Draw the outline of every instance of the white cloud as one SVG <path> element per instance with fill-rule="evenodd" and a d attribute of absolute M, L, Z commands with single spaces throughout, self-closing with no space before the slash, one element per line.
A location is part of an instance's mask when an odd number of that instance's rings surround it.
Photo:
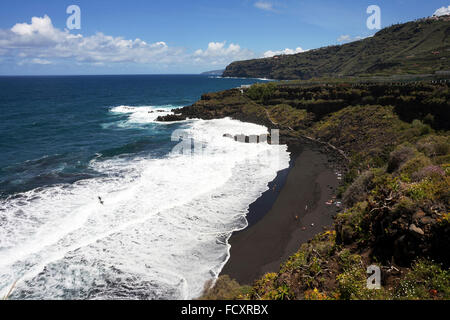
<path fill-rule="evenodd" d="M 45 65 L 51 64 L 52 62 L 48 60 L 36 58 L 32 59 L 29 61 L 34 64 L 38 64 Z"/>
<path fill-rule="evenodd" d="M 194 55 L 195 62 L 200 63 L 212 65 L 226 65 L 234 61 L 238 60 L 242 60 L 249 59 L 255 57 L 255 54 L 251 51 L 247 49 L 243 49 L 237 44 L 230 43 L 227 48 L 225 40 L 224 42 L 210 42 L 206 50 L 199 49 L 195 51 Z"/>
<path fill-rule="evenodd" d="M 346 43 L 354 41 L 357 41 L 363 39 L 363 37 L 359 36 L 352 37 L 349 35 L 342 35 L 337 38 L 338 43 L 339 42 L 342 43 Z"/>
<path fill-rule="evenodd" d="M 191 54 L 185 49 L 170 47 L 163 41 L 148 43 L 138 38 L 133 40 L 98 33 L 86 37 L 81 34 L 73 34 L 66 30 L 61 30 L 54 27 L 50 18 L 46 15 L 42 17 L 33 17 L 30 24 L 26 23 L 18 23 L 8 30 L 0 30 L 0 56 L 21 65 L 28 63 L 39 64 L 45 64 L 56 63 L 60 61 L 67 61 L 79 64 L 90 64 L 98 66 L 110 65 L 114 63 L 126 63 L 145 64 L 158 66 L 165 65 L 185 65 L 224 66 L 236 60 L 242 60 L 255 57 L 254 52 L 242 48 L 237 44 L 232 43 L 226 47 L 226 42 L 210 42 L 205 50 L 200 49 Z"/>
<path fill-rule="evenodd" d="M 275 51 L 270 50 L 265 52 L 264 51 L 263 57 L 267 58 L 268 57 L 272 57 L 278 55 L 286 55 L 299 53 L 307 51 L 307 50 L 302 49 L 301 47 L 296 47 L 298 48 L 294 49 L 287 48 L 283 50 Z"/>
<path fill-rule="evenodd" d="M 32 59 L 24 59 L 17 62 L 18 65 L 20 66 L 28 64 L 46 65 L 52 64 L 52 61 L 51 61 L 44 59 L 34 58 Z"/>
<path fill-rule="evenodd" d="M 351 39 L 350 35 L 340 35 L 342 36 L 338 37 L 337 41 L 340 42 L 347 42 L 351 41 Z"/>
<path fill-rule="evenodd" d="M 11 57 L 18 56 L 36 57 L 35 63 L 46 61 L 45 59 L 58 59 L 71 58 L 79 62 L 126 62 L 145 63 L 158 62 L 176 59 L 177 55 L 181 54 L 181 49 L 169 48 L 165 42 L 158 42 L 149 44 L 140 39 L 128 40 L 121 37 L 115 37 L 104 35 L 102 32 L 85 38 L 82 34 L 71 34 L 68 30 L 63 31 L 54 27 L 50 18 L 47 15 L 41 18 L 36 16 L 32 18 L 31 24 L 23 23 L 19 23 L 15 25 L 9 30 L 0 30 L 0 46 L 6 50 Z"/>
<path fill-rule="evenodd" d="M 264 1 L 259 1 L 255 3 L 254 2 L 254 6 L 259 9 L 267 11 L 272 11 L 274 10 L 273 5 L 272 3 Z"/>
<path fill-rule="evenodd" d="M 445 6 L 438 9 L 437 9 L 433 15 L 434 16 L 439 16 L 450 15 L 450 5 L 447 7 L 445 7 Z"/>

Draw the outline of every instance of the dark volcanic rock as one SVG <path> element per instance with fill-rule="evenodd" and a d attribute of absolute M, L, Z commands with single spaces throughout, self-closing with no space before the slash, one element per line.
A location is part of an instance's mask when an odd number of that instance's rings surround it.
<path fill-rule="evenodd" d="M 386 206 L 382 208 L 374 207 L 370 215 L 370 218 L 364 226 L 364 233 L 368 235 L 366 245 L 372 248 L 373 255 L 381 259 L 381 261 L 393 261 L 397 264 L 403 266 L 407 266 L 419 257 L 424 257 L 429 258 L 447 265 L 449 264 L 449 257 L 447 253 L 450 249 L 449 246 L 450 242 L 449 237 L 450 233 L 449 226 L 444 224 L 439 224 L 435 216 L 432 212 L 420 210 L 413 212 L 404 211 L 400 212 Z M 336 220 L 335 226 L 337 242 L 345 245 L 354 243 L 358 235 L 354 227 L 342 218 Z"/>
<path fill-rule="evenodd" d="M 184 115 L 178 114 L 169 114 L 171 115 L 159 116 L 157 117 L 156 121 L 165 122 L 180 121 L 185 120 L 188 118 Z"/>

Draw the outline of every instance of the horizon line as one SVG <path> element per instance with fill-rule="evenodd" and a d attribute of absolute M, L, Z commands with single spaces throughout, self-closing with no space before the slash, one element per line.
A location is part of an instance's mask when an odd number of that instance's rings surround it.
<path fill-rule="evenodd" d="M 143 74 L 135 73 L 137 74 L 129 73 L 124 73 L 122 74 L 47 74 L 39 74 L 35 75 L 31 74 L 7 75 L 0 75 L 0 77 L 46 77 L 44 76 L 53 77 L 74 76 L 138 76 L 159 75 L 204 75 L 201 73 L 150 73 L 146 74 L 142 73 Z M 206 75 L 208 74 L 203 74 Z"/>

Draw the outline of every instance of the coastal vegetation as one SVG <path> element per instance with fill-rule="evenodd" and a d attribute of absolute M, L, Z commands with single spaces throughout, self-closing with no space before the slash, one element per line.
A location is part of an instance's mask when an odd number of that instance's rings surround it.
<path fill-rule="evenodd" d="M 278 272 L 270 273 L 255 281 L 251 287 L 241 287 L 232 279 L 223 276 L 217 281 L 221 288 L 213 287 L 207 291 L 204 298 L 243 299 L 450 299 L 450 275 L 449 267 L 450 237 L 450 135 L 448 124 L 450 105 L 448 82 L 419 82 L 386 84 L 380 83 L 325 83 L 310 85 L 282 82 L 254 85 L 243 93 L 236 89 L 204 95 L 196 104 L 176 111 L 178 115 L 208 119 L 227 116 L 280 129 L 282 143 L 292 144 L 307 140 L 334 147 L 345 155 L 346 171 L 337 194 L 343 204 L 342 210 L 336 215 L 333 227 L 300 246 L 299 250 L 281 265 Z M 372 291 L 366 287 L 366 268 L 374 263 L 382 269 L 382 289 Z"/>
<path fill-rule="evenodd" d="M 224 71 L 223 76 L 232 77 L 247 77 L 277 79 L 310 79 L 316 77 L 369 76 L 434 74 L 450 70 L 450 53 L 449 48 L 450 20 L 448 16 L 422 19 L 402 24 L 397 24 L 381 30 L 371 37 L 342 45 L 331 46 L 291 55 L 280 55 L 269 58 L 232 62 Z"/>
<path fill-rule="evenodd" d="M 339 46 L 332 46 L 293 55 L 282 55 L 269 58 L 235 62 L 229 65 L 224 72 L 224 76 L 265 78 L 291 80 L 253 85 L 249 88 L 206 94 L 192 106 L 174 110 L 177 117 L 184 119 L 188 117 L 207 119 L 229 117 L 280 129 L 281 143 L 292 145 L 312 142 L 337 155 L 346 168 L 336 195 L 343 204 L 334 219 L 334 225 L 300 246 L 299 250 L 283 263 L 277 272 L 268 273 L 253 283 L 251 287 L 242 287 L 223 274 L 212 288 L 206 288 L 204 299 L 309 299 L 318 300 L 341 299 L 450 299 L 450 141 L 450 93 L 448 83 L 450 56 L 449 44 L 450 16 L 428 18 L 391 26 L 380 31 L 372 37 Z M 367 269 L 371 265 L 380 266 L 382 274 L 382 289 L 374 290 L 366 288 Z"/>

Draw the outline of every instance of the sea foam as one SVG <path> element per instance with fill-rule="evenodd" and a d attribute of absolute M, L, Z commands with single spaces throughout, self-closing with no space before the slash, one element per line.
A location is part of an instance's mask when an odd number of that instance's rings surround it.
<path fill-rule="evenodd" d="M 128 114 L 129 116 L 125 124 L 145 124 L 155 122 L 158 116 L 165 116 L 171 114 L 173 114 L 172 109 L 178 108 L 178 106 L 169 105 L 157 106 L 129 106 L 121 105 L 110 109 L 111 113 L 122 114 Z"/>
<path fill-rule="evenodd" d="M 18 281 L 10 298 L 37 299 L 190 299 L 200 296 L 206 282 L 216 278 L 229 256 L 228 240 L 232 232 L 246 227 L 247 206 L 261 195 L 279 170 L 286 168 L 290 162 L 286 146 L 278 145 L 240 143 L 224 137 L 223 134 L 267 134 L 267 128 L 226 118 L 217 120 L 192 120 L 183 124 L 181 130 L 184 136 L 192 138 L 197 149 L 190 154 L 173 152 L 162 158 L 153 158 L 140 155 L 128 158 L 96 159 L 91 162 L 92 169 L 101 172 L 102 176 L 73 183 L 35 189 L 0 201 L 0 295 L 5 294 L 13 283 Z M 110 110 L 128 114 L 128 123 L 152 122 L 152 107 L 121 107 Z M 104 204 L 99 204 L 98 195 Z"/>

